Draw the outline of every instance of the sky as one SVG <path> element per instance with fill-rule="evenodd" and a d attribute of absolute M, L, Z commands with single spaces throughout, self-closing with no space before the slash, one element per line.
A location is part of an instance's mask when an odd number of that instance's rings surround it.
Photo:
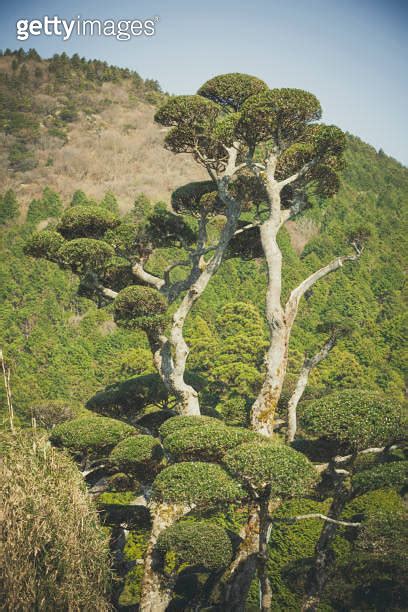
<path fill-rule="evenodd" d="M 143 77 L 157 79 L 165 91 L 176 94 L 192 94 L 210 77 L 229 72 L 243 72 L 260 77 L 271 87 L 294 87 L 308 90 L 319 98 L 324 111 L 323 120 L 354 134 L 408 166 L 408 130 L 407 111 L 408 83 L 408 0 L 252 0 L 245 4 L 237 0 L 207 0 L 203 2 L 180 0 L 19 0 L 12 2 L 1 0 L 0 13 L 0 48 L 35 48 L 44 58 L 60 52 L 105 60 L 110 63 L 135 70 Z M 157 18 L 155 36 L 133 38 L 128 41 L 119 41 L 112 37 L 72 35 L 65 43 L 59 36 L 31 36 L 25 43 L 16 39 L 16 21 L 20 19 L 41 19 L 46 16 L 70 20 L 76 17 L 105 20 Z"/>

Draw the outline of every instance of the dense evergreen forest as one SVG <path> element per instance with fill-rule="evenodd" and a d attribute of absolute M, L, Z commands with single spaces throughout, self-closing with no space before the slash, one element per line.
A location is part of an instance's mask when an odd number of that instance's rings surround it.
<path fill-rule="evenodd" d="M 406 499 L 407 467 L 403 435 L 406 430 L 407 322 L 405 283 L 408 169 L 352 135 L 345 135 L 337 166 L 332 148 L 319 169 L 337 173 L 336 189 L 315 189 L 320 173 L 302 185 L 307 203 L 279 229 L 277 240 L 282 257 L 282 301 L 286 303 L 294 287 L 336 258 L 349 258 L 303 293 L 290 337 L 286 373 L 269 426 L 272 436 L 257 428 L 253 409 L 265 383 L 265 355 L 272 336 L 266 306 L 268 268 L 258 227 L 265 223 L 264 194 L 258 195 L 242 180 L 245 199 L 217 268 L 183 320 L 184 340 L 189 352 L 179 385 L 176 371 L 166 375 L 166 347 L 170 341 L 174 371 L 178 366 L 178 345 L 169 329 L 191 288 L 185 262 L 192 261 L 191 277 L 196 283 L 218 252 L 226 227 L 221 185 L 186 179 L 167 200 L 157 201 L 135 191 L 131 206 L 111 189 L 98 199 L 79 182 L 68 198 L 51 183 L 41 185 L 42 195 L 25 203 L 12 184 L 0 194 L 0 344 L 5 384 L 0 390 L 3 466 L 1 488 L 7 499 L 3 588 L 9 591 L 3 610 L 60 609 L 178 610 L 407 610 Z M 175 98 L 162 93 L 156 82 L 105 64 L 62 55 L 45 62 L 34 53 L 6 51 L 7 68 L 0 80 L 0 127 L 11 173 L 31 172 L 36 166 L 44 121 L 63 147 L 72 124 L 88 110 L 72 103 L 44 119 L 35 100 L 35 87 L 24 87 L 28 72 L 55 92 L 78 83 L 90 102 L 105 82 L 130 83 L 134 103 L 155 105 L 157 123 L 173 127 Z M 51 540 L 26 525 L 24 516 L 13 512 L 13 490 L 20 508 L 41 508 L 48 488 L 55 505 L 47 501 Z M 88 521 L 76 539 L 90 545 L 81 565 L 78 551 L 61 524 L 72 494 L 73 506 L 67 514 L 71 535 L 75 530 L 75 511 Z M 253 119 L 241 100 L 217 127 L 217 139 L 229 138 L 230 123 Z M 302 371 L 307 373 L 299 398 L 297 431 L 288 437 L 288 408 L 294 400 Z M 167 149 L 188 154 L 178 118 L 173 139 L 166 137 Z M 191 97 L 222 106 L 217 82 Z M 20 568 L 24 547 L 41 548 L 40 560 L 28 550 L 27 577 L 35 570 L 37 583 L 26 580 Z M 59 564 L 47 551 L 51 541 L 72 553 Z M 305 143 L 295 141 L 295 156 L 285 164 L 304 163 Z M 182 97 L 180 107 L 194 125 L 196 108 Z M 239 87 L 255 87 L 247 97 L 263 96 L 263 85 L 254 80 Z M 349 232 L 365 241 L 353 259 Z M 81 568 L 77 594 L 64 587 Z M 62 588 L 42 583 L 46 567 Z M 9 589 L 16 571 L 22 588 Z M 227 108 L 236 92 L 234 79 L 226 103 Z M 21 524 L 22 537 L 7 534 Z M 191 388 L 200 410 L 191 409 Z M 10 435 L 10 388 L 14 414 Z M 214 144 L 210 154 L 223 157 Z"/>

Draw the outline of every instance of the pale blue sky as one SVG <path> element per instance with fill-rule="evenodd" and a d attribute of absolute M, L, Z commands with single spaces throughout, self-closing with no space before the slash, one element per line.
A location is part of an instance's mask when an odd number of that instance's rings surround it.
<path fill-rule="evenodd" d="M 35 47 L 41 55 L 47 57 L 56 52 L 78 53 L 88 58 L 96 58 L 136 70 L 143 76 L 158 79 L 164 89 L 172 93 L 193 93 L 205 80 L 216 74 L 235 71 L 250 73 L 263 78 L 272 87 L 297 87 L 309 90 L 318 96 L 324 109 L 324 120 L 357 135 L 408 165 L 408 132 L 406 111 L 408 94 L 408 0 L 252 0 L 247 5 L 235 0 L 197 2 L 184 0 L 119 0 L 106 2 L 99 0 L 21 0 L 13 3 L 2 0 L 0 11 L 0 48 Z M 19 19 L 36 19 L 45 15 L 66 18 L 133 19 L 160 16 L 156 35 L 150 38 L 138 38 L 123 42 L 104 37 L 75 37 L 65 42 L 56 37 L 36 36 L 23 43 L 16 39 L 15 23 Z"/>

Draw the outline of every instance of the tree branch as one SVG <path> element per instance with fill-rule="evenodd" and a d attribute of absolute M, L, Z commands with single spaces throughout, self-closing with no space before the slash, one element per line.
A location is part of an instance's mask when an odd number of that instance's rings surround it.
<path fill-rule="evenodd" d="M 280 190 L 284 188 L 284 187 L 293 183 L 300 178 L 316 163 L 314 159 L 304 165 L 297 173 L 295 173 L 289 177 L 281 181 L 279 181 L 279 186 Z"/>
<path fill-rule="evenodd" d="M 132 271 L 133 275 L 141 281 L 159 290 L 165 285 L 165 281 L 155 276 L 144 270 L 143 265 L 139 262 L 135 262 L 132 267 Z"/>
<path fill-rule="evenodd" d="M 360 527 L 362 523 L 358 522 L 351 522 L 339 520 L 334 519 L 330 517 L 320 513 L 308 513 L 310 514 L 299 515 L 292 517 L 286 517 L 278 518 L 270 517 L 271 522 L 283 522 L 291 524 L 298 522 L 302 520 L 315 519 L 319 519 L 333 524 L 345 526 L 350 527 Z"/>
<path fill-rule="evenodd" d="M 345 262 L 350 261 L 356 261 L 360 256 L 361 250 L 354 255 L 347 255 L 338 257 L 325 266 L 316 271 L 307 278 L 296 288 L 292 291 L 286 304 L 285 309 L 287 320 L 294 320 L 299 302 L 303 295 L 320 279 L 342 267 Z"/>

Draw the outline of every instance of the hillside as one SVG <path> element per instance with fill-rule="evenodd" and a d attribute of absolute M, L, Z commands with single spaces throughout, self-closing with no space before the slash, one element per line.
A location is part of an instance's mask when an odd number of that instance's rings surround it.
<path fill-rule="evenodd" d="M 112 190 L 119 199 L 123 210 L 130 208 L 136 193 L 143 192 L 152 199 L 167 199 L 175 187 L 191 179 L 203 177 L 203 172 L 187 157 L 177 158 L 163 149 L 161 128 L 152 122 L 155 106 L 165 97 L 155 80 L 144 80 L 135 72 L 108 66 L 102 62 L 88 62 L 76 56 L 70 59 L 63 54 L 43 61 L 34 51 L 25 56 L 17 54 L 0 56 L 0 183 L 4 189 L 14 188 L 24 208 L 32 198 L 38 197 L 46 185 L 52 186 L 66 201 L 79 186 L 91 197 L 101 198 L 106 191 Z"/>
<path fill-rule="evenodd" d="M 153 226 L 157 241 L 146 267 L 151 274 L 163 275 L 170 261 L 187 259 L 187 248 L 196 242 L 197 218 L 187 212 L 170 213 L 172 190 L 205 176 L 190 158 L 165 151 L 162 131 L 152 120 L 158 104 L 168 99 L 156 82 L 101 62 L 60 55 L 44 62 L 33 52 L 7 53 L 0 57 L 0 153 L 2 161 L 0 199 L 0 344 L 10 376 L 16 431 L 10 433 L 5 390 L 0 386 L 0 442 L 8 518 L 3 535 L 11 563 L 1 563 L 13 601 L 36 601 L 41 586 L 47 606 L 71 610 L 75 605 L 57 602 L 80 601 L 103 610 L 110 600 L 116 610 L 155 609 L 143 607 L 142 576 L 149 576 L 149 556 L 157 555 L 165 583 L 175 587 L 168 610 L 226 609 L 207 605 L 220 573 L 249 542 L 261 543 L 252 537 L 254 507 L 268 499 L 276 513 L 271 523 L 271 545 L 263 552 L 264 572 L 273 586 L 271 611 L 300 610 L 322 525 L 322 513 L 346 522 L 331 536 L 331 568 L 319 610 L 405 610 L 406 458 L 403 446 L 403 409 L 407 386 L 406 231 L 408 212 L 408 168 L 348 134 L 339 191 L 330 199 L 309 192 L 311 206 L 279 231 L 278 240 L 283 257 L 283 297 L 315 270 L 351 250 L 347 230 L 358 227 L 368 238 L 361 256 L 320 280 L 302 299 L 290 341 L 288 372 L 277 409 L 282 423 L 304 359 L 319 352 L 334 327 L 342 330 L 328 356 L 313 370 L 299 408 L 299 434 L 293 444 L 285 443 L 282 428 L 274 432 L 272 441 L 249 429 L 249 410 L 261 387 L 268 336 L 265 318 L 266 267 L 257 227 L 232 239 L 224 261 L 188 317 L 184 332 L 190 349 L 185 380 L 198 390 L 202 416 L 172 416 L 176 402 L 156 373 L 148 339 L 149 325 L 169 325 L 167 315 L 181 300 L 168 304 L 163 295 L 136 282 L 128 265 Z M 79 283 L 75 245 L 82 242 L 88 260 L 82 282 L 96 270 L 119 292 L 112 303 L 102 299 L 92 284 Z M 155 310 L 136 314 L 118 316 L 117 304 L 129 288 L 159 307 Z M 59 241 L 54 261 L 26 248 L 38 228 Z M 92 220 L 89 238 L 56 224 L 64 213 Z M 254 579 L 245 599 L 245 612 L 259 610 L 259 581 Z M 216 211 L 208 220 L 208 236 L 218 237 L 226 219 Z M 72 592 L 71 572 L 84 568 L 78 594 Z M 107 592 L 108 538 L 115 580 Z M 157 541 L 149 526 L 157 517 L 166 527 Z M 64 524 L 68 495 L 82 507 L 80 527 L 74 502 Z M 87 555 L 78 554 L 81 537 L 91 543 Z M 32 590 L 14 575 L 27 570 Z M 172 281 L 183 279 L 183 270 L 171 269 Z M 71 264 L 60 253 L 74 246 Z M 253 219 L 247 209 L 240 218 L 241 225 Z M 178 521 L 179 502 L 188 513 Z M 101 266 L 97 255 L 105 249 L 106 256 Z M 335 470 L 337 460 L 348 469 Z M 161 501 L 169 515 L 160 515 Z M 26 541 L 35 554 L 27 556 Z"/>
<path fill-rule="evenodd" d="M 1 66 L 8 67 L 2 78 L 2 159 L 23 139 L 37 166 L 21 171 L 3 165 L 4 185 L 16 189 L 21 223 L 6 222 L 2 230 L 0 341 L 12 365 L 16 408 L 24 411 L 32 400 L 45 397 L 72 398 L 85 402 L 98 388 L 128 374 L 141 373 L 126 362 L 138 359 L 137 347 L 147 349 L 146 339 L 137 332 L 127 333 L 115 327 L 108 309 L 98 310 L 92 302 L 76 295 L 77 279 L 50 263 L 29 260 L 22 255 L 23 242 L 34 227 L 44 227 L 48 218 L 58 214 L 78 189 L 99 200 L 110 188 L 122 211 L 129 210 L 141 190 L 152 197 L 138 214 L 148 214 L 159 195 L 168 202 L 172 188 L 200 177 L 200 171 L 192 161 L 163 150 L 161 130 L 152 122 L 154 108 L 149 101 L 163 98 L 158 87 L 141 82 L 138 76 L 119 69 L 99 68 L 100 83 L 63 56 L 48 62 L 26 58 L 13 68 L 17 56 L 0 57 Z M 354 334 L 340 342 L 328 360 L 312 375 L 310 394 L 322 388 L 328 390 L 365 384 L 401 397 L 405 394 L 405 355 L 402 341 L 406 329 L 404 307 L 405 233 L 408 192 L 408 169 L 353 137 L 349 137 L 341 190 L 332 200 L 319 202 L 295 222 L 290 222 L 280 238 L 287 262 L 284 279 L 286 290 L 328 258 L 345 250 L 345 227 L 359 221 L 372 228 L 373 237 L 359 266 L 348 268 L 315 287 L 313 295 L 303 302 L 291 344 L 291 376 L 295 376 L 305 350 L 320 346 L 325 336 L 316 332 L 321 313 L 337 308 L 358 327 Z M 216 316 L 227 302 L 250 301 L 263 310 L 265 281 L 262 259 L 249 260 L 232 257 L 227 260 L 195 310 L 189 326 L 193 348 L 190 361 L 196 372 L 205 372 L 205 364 L 200 363 L 199 338 L 204 328 L 209 340 L 218 343 Z M 21 96 L 17 111 L 7 112 L 12 86 L 17 82 Z M 67 98 L 67 89 L 80 73 L 81 79 L 75 99 Z M 74 119 L 62 121 L 61 112 L 69 102 Z M 116 181 L 107 177 L 116 163 L 121 172 Z M 42 72 L 39 86 L 29 83 L 40 67 Z M 166 250 L 153 266 L 162 267 Z M 22 81 L 21 73 L 26 66 L 30 76 Z M 167 169 L 165 183 L 158 168 Z M 138 159 L 138 174 L 134 175 L 135 155 Z M 57 129 L 65 137 L 48 135 Z M 24 221 L 32 194 L 29 218 Z M 202 326 L 198 335 L 193 331 L 198 323 Z M 30 114 L 23 110 L 29 99 Z M 123 126 L 132 124 L 127 134 Z M 43 161 L 52 157 L 52 165 Z"/>

